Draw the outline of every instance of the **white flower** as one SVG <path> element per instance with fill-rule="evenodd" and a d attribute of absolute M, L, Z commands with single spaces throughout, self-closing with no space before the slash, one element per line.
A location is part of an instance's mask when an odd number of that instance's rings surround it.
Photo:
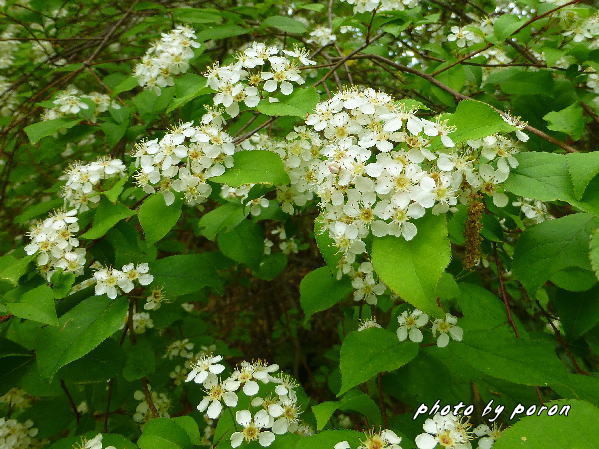
<path fill-rule="evenodd" d="M 215 419 L 219 417 L 223 407 L 222 402 L 229 407 L 236 407 L 238 400 L 238 396 L 233 392 L 236 388 L 232 385 L 225 382 L 221 383 L 216 377 L 208 376 L 204 383 L 204 386 L 207 390 L 207 395 L 202 400 L 196 408 L 201 412 L 206 412 L 211 419 Z"/>
<path fill-rule="evenodd" d="M 275 435 L 271 432 L 263 429 L 268 425 L 270 419 L 266 411 L 262 410 L 258 411 L 253 418 L 249 410 L 242 410 L 237 412 L 235 417 L 238 424 L 242 426 L 243 430 L 240 432 L 234 432 L 231 436 L 231 446 L 235 448 L 241 445 L 243 441 L 251 442 L 254 441 L 258 441 L 261 446 L 265 447 L 270 446 L 275 439 Z"/>
<path fill-rule="evenodd" d="M 415 439 L 418 449 L 434 449 L 438 444 L 442 447 L 448 449 L 471 449 L 471 445 L 469 441 L 471 437 L 469 431 L 470 425 L 467 421 L 463 421 L 451 414 L 444 416 L 437 414 L 426 420 L 423 426 L 424 433 L 419 434 Z"/>
<path fill-rule="evenodd" d="M 456 341 L 461 341 L 463 337 L 463 329 L 457 325 L 457 318 L 451 314 L 447 313 L 444 319 L 435 319 L 433 323 L 432 330 L 433 336 L 437 337 L 438 333 L 437 344 L 438 347 L 446 347 L 450 341 L 450 337 Z"/>
<path fill-rule="evenodd" d="M 423 341 L 423 335 L 420 328 L 426 325 L 429 319 L 428 315 L 417 309 L 415 309 L 411 312 L 405 311 L 398 317 L 399 326 L 397 330 L 397 334 L 399 341 L 404 341 L 409 338 L 410 341 L 418 343 Z"/>
<path fill-rule="evenodd" d="M 222 373 L 226 367 L 218 362 L 222 361 L 223 357 L 219 355 L 217 356 L 207 355 L 194 362 L 192 368 L 185 381 L 188 382 L 192 380 L 196 383 L 203 384 L 208 378 L 210 373 L 217 375 Z"/>

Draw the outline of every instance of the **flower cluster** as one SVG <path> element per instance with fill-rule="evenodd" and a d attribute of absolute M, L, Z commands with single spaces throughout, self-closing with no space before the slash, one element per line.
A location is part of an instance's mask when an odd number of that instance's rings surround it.
<path fill-rule="evenodd" d="M 144 286 L 151 284 L 154 278 L 149 272 L 149 267 L 147 263 L 143 263 L 136 266 L 132 263 L 122 266 L 121 270 L 109 267 L 100 267 L 94 273 L 93 277 L 95 281 L 95 293 L 97 296 L 106 294 L 110 299 L 115 299 L 121 290 L 125 293 L 131 292 L 135 286 L 134 282 L 137 282 L 139 285 Z"/>
<path fill-rule="evenodd" d="M 29 255 L 37 255 L 36 261 L 40 270 L 49 280 L 56 270 L 61 269 L 66 272 L 71 272 L 77 275 L 82 274 L 85 263 L 85 249 L 78 248 L 79 244 L 76 234 L 79 230 L 77 211 L 73 209 L 68 211 L 56 211 L 49 217 L 33 224 L 28 233 L 31 243 L 25 246 L 25 252 Z"/>
<path fill-rule="evenodd" d="M 10 419 L 3 417 L 0 420 L 0 448 L 5 449 L 28 449 L 33 447 L 35 443 L 34 437 L 38 434 L 38 430 L 33 427 L 33 423 L 30 419 L 22 423 L 14 419 Z"/>
<path fill-rule="evenodd" d="M 148 403 L 144 392 L 139 390 L 134 392 L 134 399 L 140 401 L 136 408 L 135 412 L 133 416 L 134 421 L 141 423 L 147 422 L 149 420 L 156 417 L 170 417 L 168 411 L 171 406 L 171 401 L 165 393 L 157 393 L 151 390 L 150 386 L 148 384 L 148 389 L 152 402 L 157 413 L 155 417 Z"/>
<path fill-rule="evenodd" d="M 221 175 L 229 168 L 233 166 L 233 155 L 236 150 L 233 138 L 222 129 L 223 119 L 215 110 L 203 115 L 201 126 L 195 126 L 190 122 L 184 123 L 174 128 L 160 139 L 154 139 L 138 143 L 134 154 L 136 166 L 140 168 L 135 176 L 137 183 L 147 193 L 161 192 L 167 205 L 173 204 L 176 192 L 182 193 L 188 205 L 196 205 L 205 202 L 213 190 L 207 182 L 210 178 Z"/>
<path fill-rule="evenodd" d="M 194 55 L 194 48 L 200 48 L 200 43 L 195 40 L 196 36 L 194 30 L 185 26 L 177 26 L 176 28 L 167 33 L 163 33 L 160 40 L 156 41 L 145 54 L 141 62 L 134 68 L 134 74 L 137 79 L 140 86 L 150 88 L 158 94 L 160 94 L 162 88 L 174 85 L 174 75 L 185 73 L 189 68 L 189 61 Z"/>
<path fill-rule="evenodd" d="M 577 20 L 574 26 L 569 26 L 563 33 L 564 36 L 573 36 L 572 39 L 574 43 L 584 42 L 588 42 L 590 49 L 594 49 L 599 48 L 599 13 L 596 13 L 586 18 Z"/>
<path fill-rule="evenodd" d="M 32 400 L 32 397 L 28 395 L 25 391 L 19 388 L 13 387 L 0 397 L 0 403 L 4 403 L 8 405 L 10 409 L 21 410 L 28 408 L 31 404 Z"/>
<path fill-rule="evenodd" d="M 337 39 L 335 35 L 330 28 L 322 26 L 318 26 L 309 34 L 310 38 L 306 41 L 309 43 L 313 43 L 319 46 L 325 46 L 334 43 Z"/>
<path fill-rule="evenodd" d="M 345 2 L 354 6 L 354 13 L 370 12 L 375 10 L 379 12 L 388 11 L 400 11 L 406 9 L 413 8 L 417 6 L 419 2 L 418 0 L 342 0 Z"/>
<path fill-rule="evenodd" d="M 365 239 L 370 233 L 378 237 L 393 235 L 410 241 L 417 233 L 416 220 L 424 215 L 429 208 L 433 214 L 447 213 L 460 200 L 466 203 L 469 194 L 476 190 L 491 195 L 496 205 L 505 206 L 509 199 L 496 186 L 506 180 L 511 168 L 518 166 L 515 157 L 519 146 L 506 136 L 494 135 L 456 147 L 449 135 L 453 129 L 440 120 L 432 121 L 417 117 L 414 109 L 395 101 L 387 94 L 369 89 L 349 89 L 316 106 L 315 112 L 307 117 L 306 124 L 319 134 L 317 138 L 302 132 L 297 145 L 287 145 L 287 159 L 296 161 L 298 172 L 290 172 L 291 184 L 300 191 L 311 188 L 319 199 L 323 217 L 329 233 L 343 254 L 342 264 L 353 264 L 357 255 L 367 252 Z M 506 117 L 517 129 L 517 136 L 524 140 L 523 125 L 514 118 Z M 441 149 L 435 152 L 429 149 L 434 137 L 452 152 Z M 301 133 L 294 132 L 293 141 Z M 297 151 L 301 153 L 296 158 L 292 153 Z"/>
<path fill-rule="evenodd" d="M 61 195 L 68 207 L 76 208 L 80 211 L 84 211 L 89 209 L 90 203 L 97 203 L 100 199 L 100 194 L 98 188 L 103 180 L 124 175 L 126 171 L 126 167 L 120 159 L 111 159 L 107 157 L 102 157 L 96 161 L 86 164 L 78 162 L 71 165 L 62 177 L 66 182 L 61 192 Z"/>
<path fill-rule="evenodd" d="M 97 434 L 96 436 L 90 439 L 84 438 L 72 449 L 102 449 L 103 447 L 103 434 Z M 115 449 L 117 449 L 113 446 L 108 446 L 103 449 Z"/>
<path fill-rule="evenodd" d="M 447 37 L 448 42 L 456 42 L 457 46 L 461 48 L 470 46 L 474 44 L 482 42 L 482 38 L 475 33 L 469 26 L 461 27 L 455 26 L 451 26 L 451 33 Z"/>
<path fill-rule="evenodd" d="M 236 187 L 232 187 L 225 184 L 221 186 L 220 195 L 222 198 L 230 201 L 232 200 L 243 203 L 252 216 L 259 216 L 262 212 L 262 210 L 267 208 L 270 206 L 270 202 L 264 196 L 260 196 L 247 201 L 250 191 L 256 184 L 246 184 Z"/>
<path fill-rule="evenodd" d="M 226 369 L 222 362 L 222 357 L 207 354 L 194 361 L 186 380 L 201 384 L 207 393 L 197 407 L 200 412 L 205 412 L 210 419 L 219 418 L 224 406 L 233 408 L 237 406 L 240 393 L 251 399 L 249 409 L 240 410 L 236 412 L 235 418 L 241 429 L 231 435 L 231 445 L 236 448 L 244 442 L 256 441 L 264 447 L 269 446 L 275 440 L 275 436 L 291 432 L 303 432 L 300 420 L 301 411 L 299 406 L 296 392 L 297 384 L 291 377 L 281 373 L 275 374 L 280 368 L 276 365 L 269 365 L 262 361 L 249 362 L 244 361 L 224 380 L 219 376 Z"/>
<path fill-rule="evenodd" d="M 294 84 L 299 85 L 306 83 L 300 72 L 300 67 L 315 64 L 310 58 L 306 50 L 299 47 L 293 50 L 282 50 L 278 47 L 256 42 L 252 42 L 248 47 L 237 54 L 233 63 L 225 66 L 215 64 L 206 74 L 208 86 L 218 92 L 214 96 L 214 105 L 224 105 L 226 111 L 231 117 L 235 117 L 239 114 L 240 104 L 244 103 L 247 107 L 256 107 L 263 97 L 280 91 L 284 95 L 290 95 L 294 89 Z M 271 97 L 269 101 L 278 101 Z"/>
<path fill-rule="evenodd" d="M 272 253 L 272 249 L 275 245 L 275 241 L 278 240 L 278 247 L 282 253 L 287 255 L 291 254 L 295 254 L 299 252 L 299 245 L 297 240 L 292 237 L 288 237 L 284 225 L 280 225 L 270 231 L 271 237 L 269 238 L 265 238 L 264 243 L 265 247 L 264 254 L 268 255 Z"/>
<path fill-rule="evenodd" d="M 534 224 L 538 224 L 550 219 L 554 218 L 549 212 L 546 204 L 541 201 L 525 198 L 521 198 L 520 200 L 512 203 L 513 206 L 519 207 L 521 211 L 524 215 L 526 219 L 530 222 Z"/>
<path fill-rule="evenodd" d="M 433 449 L 438 445 L 444 448 L 453 449 L 471 449 L 470 441 L 474 436 L 470 430 L 471 424 L 465 419 L 449 414 L 444 416 L 437 414 L 426 420 L 422 428 L 425 432 L 418 435 L 415 440 L 418 449 Z"/>
<path fill-rule="evenodd" d="M 53 107 L 46 109 L 42 116 L 42 120 L 51 120 L 58 119 L 65 116 L 78 114 L 82 110 L 87 110 L 90 106 L 86 100 L 95 106 L 94 116 L 107 111 L 110 108 L 119 109 L 120 105 L 112 101 L 110 96 L 96 92 L 88 94 L 84 94 L 74 86 L 70 86 L 66 89 L 58 93 L 52 101 Z"/>
<path fill-rule="evenodd" d="M 403 311 L 397 318 L 399 326 L 396 332 L 399 342 L 407 340 L 418 343 L 423 342 L 423 337 L 422 328 L 428 324 L 430 319 L 428 315 L 416 308 L 411 311 Z M 456 341 L 461 341 L 463 337 L 463 329 L 457 325 L 457 318 L 451 314 L 447 313 L 444 318 L 439 318 L 432 321 L 432 334 L 436 339 L 436 343 L 438 347 L 445 347 L 450 343 L 450 338 Z"/>
<path fill-rule="evenodd" d="M 14 55 L 20 43 L 16 40 L 9 40 L 14 37 L 16 33 L 16 27 L 13 25 L 9 25 L 0 35 L 0 69 L 4 69 L 8 68 L 13 64 L 14 60 Z"/>
<path fill-rule="evenodd" d="M 402 449 L 400 445 L 402 438 L 398 437 L 396 433 L 389 429 L 385 429 L 378 432 L 371 432 L 366 435 L 366 439 L 361 442 L 357 449 L 370 449 L 374 448 L 381 449 Z M 351 449 L 351 445 L 347 441 L 343 441 L 335 444 L 334 449 Z"/>

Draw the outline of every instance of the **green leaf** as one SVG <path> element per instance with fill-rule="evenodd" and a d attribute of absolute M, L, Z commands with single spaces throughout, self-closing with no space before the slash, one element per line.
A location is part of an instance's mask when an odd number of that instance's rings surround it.
<path fill-rule="evenodd" d="M 0 281 L 6 281 L 15 287 L 18 283 L 20 277 L 24 275 L 29 265 L 33 258 L 32 256 L 28 256 L 19 259 L 10 254 L 0 257 Z"/>
<path fill-rule="evenodd" d="M 347 277 L 338 280 L 333 277 L 331 270 L 327 267 L 320 267 L 307 274 L 302 280 L 300 284 L 300 303 L 305 315 L 305 322 L 309 321 L 312 315 L 318 312 L 326 310 L 345 299 L 352 293 L 353 289 L 351 283 Z"/>
<path fill-rule="evenodd" d="M 229 185 L 233 187 L 238 187 L 244 184 L 261 184 L 284 185 L 289 183 L 290 181 L 280 157 L 275 153 L 268 151 L 241 151 L 234 154 L 234 166 L 230 168 L 221 176 L 210 178 L 210 181 Z"/>
<path fill-rule="evenodd" d="M 520 27 L 526 20 L 515 15 L 509 14 L 503 14 L 496 19 L 493 24 L 495 40 L 493 41 L 497 43 L 502 42 Z"/>
<path fill-rule="evenodd" d="M 340 401 L 329 401 L 321 403 L 312 407 L 312 411 L 316 419 L 318 431 L 322 430 L 326 425 L 335 411 L 351 411 L 361 413 L 368 419 L 368 423 L 372 426 L 377 426 L 381 424 L 381 414 L 379 409 L 375 402 L 368 396 L 364 393 L 353 390 L 345 394 Z"/>
<path fill-rule="evenodd" d="M 200 233 L 210 240 L 214 240 L 219 232 L 228 231 L 232 229 L 244 220 L 247 215 L 244 206 L 240 204 L 231 203 L 227 203 L 218 207 L 207 213 L 203 214 L 198 223 L 200 231 Z"/>
<path fill-rule="evenodd" d="M 155 284 L 164 287 L 168 297 L 174 297 L 197 292 L 206 287 L 221 288 L 222 282 L 216 272 L 217 261 L 214 253 L 205 253 L 200 254 L 178 255 L 167 257 L 150 263 L 150 272 L 155 276 Z"/>
<path fill-rule="evenodd" d="M 59 299 L 63 298 L 68 295 L 75 281 L 76 277 L 75 273 L 69 272 L 64 272 L 60 269 L 52 274 L 51 281 L 51 285 L 54 298 Z"/>
<path fill-rule="evenodd" d="M 197 34 L 197 41 L 203 42 L 209 40 L 218 40 L 250 33 L 251 30 L 235 25 L 222 25 L 206 29 L 198 33 Z"/>
<path fill-rule="evenodd" d="M 559 412 L 553 416 L 549 416 L 545 410 L 540 416 L 525 416 L 519 421 L 503 432 L 493 446 L 494 449 L 588 449 L 595 448 L 597 444 L 596 425 L 599 420 L 599 409 L 585 401 L 568 399 L 564 399 L 543 404 L 549 409 L 557 405 L 557 410 L 561 411 L 563 406 L 570 406 L 568 414 L 562 416 Z"/>
<path fill-rule="evenodd" d="M 569 337 L 573 339 L 580 337 L 593 328 L 599 321 L 599 285 L 591 290 L 583 292 L 573 292 L 559 291 L 554 299 L 555 307 L 566 334 Z"/>
<path fill-rule="evenodd" d="M 599 280 L 599 228 L 593 231 L 591 236 L 590 243 L 590 247 L 589 256 L 592 269 Z"/>
<path fill-rule="evenodd" d="M 149 421 L 144 425 L 142 433 L 137 443 L 140 449 L 184 449 L 191 448 L 192 443 L 186 429 L 174 419 L 166 418 L 157 418 Z"/>
<path fill-rule="evenodd" d="M 573 103 L 573 104 L 559 111 L 554 111 L 547 114 L 542 118 L 548 123 L 547 128 L 553 131 L 561 132 L 570 135 L 575 141 L 581 138 L 584 132 L 585 124 L 582 106 L 577 103 Z"/>
<path fill-rule="evenodd" d="M 116 95 L 120 94 L 120 93 L 129 91 L 133 89 L 138 86 L 138 82 L 137 78 L 133 76 L 129 76 L 119 83 L 113 90 L 113 94 Z"/>
<path fill-rule="evenodd" d="M 519 384 L 533 386 L 549 386 L 555 383 L 561 383 L 566 381 L 566 369 L 555 353 L 553 341 L 545 339 L 530 339 L 524 338 L 516 339 L 514 335 L 505 332 L 493 333 L 493 338 L 489 338 L 489 329 L 464 331 L 464 337 L 462 342 L 450 345 L 444 349 L 449 357 L 455 357 L 462 363 L 470 366 L 474 369 L 489 376 Z"/>
<path fill-rule="evenodd" d="M 223 17 L 214 10 L 210 10 L 198 8 L 177 8 L 172 11 L 174 19 L 178 22 L 193 23 L 199 24 L 212 23 L 219 23 L 223 21 Z"/>
<path fill-rule="evenodd" d="M 314 235 L 319 250 L 324 260 L 331 271 L 331 272 L 336 273 L 341 259 L 341 254 L 338 248 L 334 245 L 334 241 L 330 236 L 328 231 L 323 223 L 322 217 L 318 216 L 314 222 Z"/>
<path fill-rule="evenodd" d="M 154 194 L 146 199 L 142 204 L 138 212 L 139 221 L 143 229 L 147 244 L 152 244 L 162 239 L 176 224 L 180 217 L 181 213 L 182 202 L 179 198 L 170 206 L 166 205 L 163 195 L 159 194 Z"/>
<path fill-rule="evenodd" d="M 298 34 L 304 33 L 307 29 L 305 25 L 301 22 L 292 18 L 283 16 L 272 16 L 265 19 L 262 23 L 262 27 L 273 27 L 278 29 L 284 32 Z"/>
<path fill-rule="evenodd" d="M 183 106 L 194 99 L 204 94 L 211 92 L 211 89 L 206 84 L 206 78 L 192 73 L 188 73 L 177 79 L 175 83 L 176 91 L 176 96 L 172 101 L 166 112 L 169 113 Z"/>
<path fill-rule="evenodd" d="M 292 116 L 305 118 L 307 114 L 313 111 L 319 100 L 319 96 L 314 86 L 305 88 L 295 89 L 293 93 L 288 96 L 285 96 L 278 102 L 271 103 L 267 100 L 263 100 L 257 107 L 258 111 L 266 115 L 273 116 Z"/>
<path fill-rule="evenodd" d="M 582 153 L 573 153 L 565 156 L 573 188 L 574 199 L 581 200 L 589 183 L 599 174 L 599 152 L 595 151 L 596 152 Z"/>
<path fill-rule="evenodd" d="M 80 237 L 84 239 L 97 239 L 103 236 L 120 221 L 132 216 L 136 213 L 120 203 L 114 204 L 110 203 L 107 199 L 102 198 L 98 207 L 95 211 L 92 227 Z"/>
<path fill-rule="evenodd" d="M 124 186 L 129 179 L 126 177 L 122 177 L 108 190 L 103 193 L 106 198 L 112 203 L 116 203 L 119 197 L 123 190 Z"/>
<path fill-rule="evenodd" d="M 63 204 L 63 200 L 58 198 L 52 200 L 36 203 L 24 209 L 22 213 L 16 216 L 14 220 L 16 224 L 25 224 L 32 219 L 46 214 L 48 212 L 53 209 L 58 208 Z"/>
<path fill-rule="evenodd" d="M 501 115 L 488 105 L 479 101 L 473 100 L 463 100 L 458 105 L 455 112 L 448 117 L 448 124 L 456 127 L 456 130 L 450 134 L 451 139 L 456 143 L 479 139 L 497 133 L 505 133 L 517 130 L 516 128 L 508 124 L 501 116 Z"/>
<path fill-rule="evenodd" d="M 46 285 L 42 285 L 29 291 L 22 295 L 18 302 L 10 303 L 6 304 L 9 312 L 18 317 L 54 326 L 58 326 L 58 319 L 56 313 L 53 292 L 51 288 Z"/>
<path fill-rule="evenodd" d="M 372 252 L 372 263 L 381 280 L 404 300 L 430 315 L 441 316 L 442 311 L 437 304 L 435 293 L 437 283 L 450 261 L 451 253 L 445 216 L 427 215 L 416 222 L 418 233 L 414 239 L 410 241 L 392 236 L 373 239 Z"/>
<path fill-rule="evenodd" d="M 267 255 L 265 255 L 261 261 L 259 267 L 254 271 L 254 275 L 260 279 L 271 281 L 281 274 L 287 265 L 288 259 L 286 255 L 281 252 L 277 252 Z"/>
<path fill-rule="evenodd" d="M 257 267 L 263 257 L 264 251 L 264 235 L 260 224 L 246 220 L 230 231 L 224 233 L 220 233 L 217 238 L 217 243 L 220 250 L 224 255 L 237 262 L 245 264 L 252 267 Z"/>
<path fill-rule="evenodd" d="M 47 120 L 30 125 L 25 127 L 24 130 L 33 145 L 45 137 L 53 135 L 59 131 L 64 129 L 68 129 L 80 123 L 81 119 L 72 120 L 61 118 L 62 119 Z"/>
<path fill-rule="evenodd" d="M 37 360 L 40 373 L 44 378 L 52 378 L 59 369 L 67 364 L 84 356 L 122 327 L 127 309 L 127 301 L 122 298 L 111 300 L 106 297 L 92 297 L 83 301 L 59 318 L 58 327 L 46 328 L 42 330 L 36 344 Z"/>
<path fill-rule="evenodd" d="M 123 369 L 123 377 L 129 382 L 135 381 L 153 373 L 156 367 L 155 354 L 152 346 L 147 339 L 141 339 L 135 343 L 137 344 L 131 344 L 126 350 L 127 357 Z"/>
<path fill-rule="evenodd" d="M 512 270 L 515 277 L 520 280 L 531 295 L 535 294 L 537 289 L 542 286 L 551 275 L 569 267 L 578 267 L 584 269 L 591 269 L 588 257 L 588 247 L 591 231 L 599 225 L 599 219 L 589 214 L 575 214 L 541 223 L 526 230 L 520 237 L 516 245 Z"/>
<path fill-rule="evenodd" d="M 367 381 L 379 373 L 393 371 L 403 366 L 415 358 L 418 353 L 418 345 L 410 342 L 399 342 L 395 333 L 381 328 L 371 328 L 361 331 L 355 331 L 346 336 L 342 344 L 340 355 L 340 367 L 342 383 L 338 396 Z"/>

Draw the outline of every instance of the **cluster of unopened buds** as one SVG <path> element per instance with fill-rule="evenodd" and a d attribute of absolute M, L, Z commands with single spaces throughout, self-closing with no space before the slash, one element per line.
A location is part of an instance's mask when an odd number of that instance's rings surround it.
<path fill-rule="evenodd" d="M 196 41 L 196 35 L 194 30 L 185 26 L 177 26 L 176 28 L 167 33 L 163 33 L 160 40 L 156 41 L 146 53 L 139 64 L 135 67 L 134 72 L 140 86 L 149 88 L 158 94 L 160 94 L 162 88 L 174 85 L 174 76 L 186 72 L 189 68 L 189 61 L 194 55 L 194 49 L 200 47 L 200 43 Z"/>
<path fill-rule="evenodd" d="M 42 117 L 43 120 L 53 120 L 61 118 L 65 116 L 74 115 L 78 114 L 82 110 L 90 109 L 90 105 L 84 100 L 88 100 L 95 107 L 94 116 L 107 111 L 109 108 L 120 109 L 120 105 L 112 100 L 109 95 L 96 92 L 88 94 L 84 94 L 77 88 L 73 86 L 69 86 L 68 88 L 58 93 L 53 100 L 53 106 L 45 110 Z"/>
<path fill-rule="evenodd" d="M 278 91 L 284 95 L 290 95 L 294 89 L 294 85 L 303 85 L 305 81 L 301 74 L 301 66 L 315 65 L 315 62 L 309 59 L 309 54 L 305 49 L 298 47 L 293 50 L 287 50 L 257 42 L 252 42 L 249 46 L 237 54 L 233 63 L 225 66 L 214 65 L 206 74 L 208 86 L 217 92 L 214 96 L 214 104 L 224 106 L 227 113 L 233 118 L 239 114 L 241 102 L 251 108 L 257 106 L 261 99 L 267 97 L 273 102 L 278 101 L 275 97 L 269 97 Z"/>
<path fill-rule="evenodd" d="M 216 111 L 210 111 L 202 117 L 200 126 L 195 126 L 190 122 L 183 123 L 172 129 L 161 138 L 144 141 L 137 145 L 134 153 L 135 163 L 139 170 L 135 176 L 137 184 L 147 193 L 161 192 L 167 205 L 174 204 L 176 191 L 182 193 L 188 205 L 197 205 L 206 201 L 212 191 L 211 185 L 207 182 L 210 178 L 222 175 L 226 169 L 233 166 L 233 155 L 236 150 L 233 138 L 222 129 L 223 119 Z"/>
<path fill-rule="evenodd" d="M 217 419 L 221 414 L 224 406 L 235 408 L 238 404 L 239 394 L 243 393 L 246 397 L 251 398 L 250 408 L 236 411 L 235 418 L 241 429 L 231 435 L 231 447 L 238 447 L 244 442 L 256 441 L 264 447 L 269 446 L 277 436 L 290 432 L 303 432 L 300 420 L 301 413 L 296 392 L 297 384 L 291 377 L 281 373 L 275 374 L 280 368 L 276 365 L 269 365 L 261 361 L 250 362 L 244 361 L 227 377 L 223 381 L 219 375 L 225 371 L 225 367 L 222 363 L 222 356 L 208 354 L 195 360 L 186 379 L 202 385 L 207 393 L 197 407 L 200 412 L 205 412 L 210 419 Z"/>
<path fill-rule="evenodd" d="M 131 292 L 135 286 L 135 282 L 142 286 L 146 286 L 152 283 L 154 278 L 149 272 L 149 267 L 147 263 L 137 264 L 130 263 L 123 266 L 120 270 L 110 267 L 99 267 L 94 273 L 93 278 L 95 282 L 95 294 L 99 296 L 106 294 L 110 299 L 115 299 L 121 291 L 125 293 Z"/>
<path fill-rule="evenodd" d="M 85 249 L 79 247 L 79 240 L 75 237 L 79 229 L 77 211 L 73 209 L 68 211 L 56 211 L 47 218 L 33 224 L 28 233 L 31 243 L 25 246 L 25 252 L 29 255 L 36 255 L 36 260 L 39 270 L 50 279 L 57 270 L 74 273 L 78 275 L 82 274 L 85 263 Z"/>
<path fill-rule="evenodd" d="M 100 193 L 96 190 L 103 180 L 123 175 L 126 171 L 126 167 L 120 159 L 112 159 L 108 157 L 102 157 L 96 161 L 85 164 L 77 162 L 71 165 L 61 179 L 65 179 L 66 182 L 61 192 L 62 197 L 68 206 L 83 211 L 88 210 L 91 203 L 96 203 L 100 201 Z"/>

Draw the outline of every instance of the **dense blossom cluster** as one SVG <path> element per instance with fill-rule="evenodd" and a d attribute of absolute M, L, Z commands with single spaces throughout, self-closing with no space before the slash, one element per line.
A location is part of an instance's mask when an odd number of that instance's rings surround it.
<path fill-rule="evenodd" d="M 106 294 L 109 298 L 114 299 L 118 296 L 119 292 L 130 293 L 134 288 L 136 283 L 142 286 L 146 286 L 152 283 L 154 277 L 149 272 L 149 267 L 147 263 L 135 265 L 131 263 L 123 266 L 120 270 L 109 267 L 100 267 L 95 271 L 93 276 L 95 283 L 95 295 L 102 295 Z"/>
<path fill-rule="evenodd" d="M 439 446 L 446 448 L 457 449 L 471 449 L 471 445 L 470 441 L 475 437 L 470 429 L 472 425 L 466 419 L 450 414 L 444 416 L 437 414 L 426 420 L 423 426 L 424 432 L 418 435 L 415 440 L 418 449 L 432 449 Z"/>
<path fill-rule="evenodd" d="M 176 28 L 167 33 L 163 33 L 160 40 L 156 41 L 145 54 L 141 61 L 135 68 L 134 73 L 140 86 L 150 88 L 158 94 L 160 94 L 162 88 L 174 85 L 174 75 L 185 73 L 189 68 L 189 61 L 194 55 L 194 49 L 200 47 L 200 43 L 196 41 L 196 35 L 194 30 L 185 26 L 177 26 Z"/>
<path fill-rule="evenodd" d="M 74 86 L 70 86 L 66 89 L 58 93 L 52 101 L 53 106 L 45 110 L 42 117 L 43 120 L 51 120 L 58 119 L 65 116 L 74 115 L 78 114 L 82 110 L 88 110 L 91 106 L 84 100 L 87 100 L 94 105 L 94 116 L 107 111 L 109 108 L 120 109 L 120 105 L 112 101 L 109 95 L 96 92 L 88 94 L 83 94 L 79 89 Z"/>
<path fill-rule="evenodd" d="M 418 0 L 342 0 L 345 2 L 354 6 L 354 12 L 356 13 L 376 11 L 382 12 L 387 11 L 393 11 L 395 10 L 400 11 L 406 9 L 413 8 L 417 6 L 419 2 Z"/>
<path fill-rule="evenodd" d="M 82 212 L 89 209 L 89 206 L 100 201 L 100 192 L 97 190 L 102 181 L 110 178 L 123 176 L 126 171 L 126 167 L 120 159 L 111 159 L 107 157 L 102 157 L 96 161 L 85 164 L 78 162 L 72 164 L 68 169 L 61 179 L 65 179 L 66 181 L 61 193 L 67 207 L 77 209 Z"/>
<path fill-rule="evenodd" d="M 217 419 L 221 414 L 224 407 L 237 408 L 240 393 L 251 399 L 249 409 L 236 410 L 235 419 L 240 428 L 231 435 L 231 447 L 238 447 L 244 442 L 257 441 L 262 447 L 270 446 L 277 436 L 290 432 L 307 432 L 300 420 L 301 411 L 296 391 L 297 385 L 294 379 L 284 373 L 278 373 L 279 369 L 278 365 L 270 365 L 262 361 L 248 362 L 244 361 L 227 377 L 223 379 L 219 376 L 226 370 L 222 362 L 222 356 L 207 354 L 193 361 L 186 381 L 201 384 L 207 393 L 197 407 L 200 412 L 205 412 L 210 419 Z"/>
<path fill-rule="evenodd" d="M 154 414 L 148 403 L 147 398 L 143 391 L 135 391 L 134 396 L 135 400 L 140 401 L 136 407 L 135 413 L 132 415 L 135 422 L 144 423 L 155 417 L 169 417 L 169 410 L 171 407 L 171 401 L 165 393 L 157 393 L 148 386 L 149 396 L 150 394 L 153 406 L 156 411 L 157 416 L 154 416 Z"/>
<path fill-rule="evenodd" d="M 73 209 L 68 211 L 57 211 L 45 219 L 34 223 L 27 234 L 32 242 L 25 246 L 25 250 L 28 255 L 36 255 L 36 261 L 39 269 L 49 279 L 58 269 L 78 275 L 82 274 L 85 263 L 85 249 L 79 247 L 79 240 L 75 237 L 79 229 L 77 211 Z"/>
<path fill-rule="evenodd" d="M 97 435 L 90 439 L 84 438 L 72 449 L 103 449 L 103 435 L 98 433 Z M 117 449 L 113 446 L 107 446 L 104 449 Z"/>
<path fill-rule="evenodd" d="M 215 65 L 206 73 L 208 86 L 217 92 L 214 96 L 214 104 L 223 106 L 228 114 L 232 117 L 236 117 L 239 113 L 241 102 L 248 107 L 256 107 L 262 98 L 268 97 L 270 101 L 279 101 L 274 97 L 269 97 L 278 91 L 284 95 L 290 95 L 294 89 L 294 85 L 301 85 L 305 83 L 300 70 L 301 66 L 306 66 L 316 64 L 310 58 L 306 50 L 300 47 L 291 50 L 287 50 L 257 42 L 252 42 L 249 46 L 237 54 L 233 63 L 225 66 Z"/>
<path fill-rule="evenodd" d="M 14 419 L 3 417 L 0 420 L 0 448 L 5 449 L 32 449 L 38 445 L 34 438 L 38 433 L 37 429 L 33 427 L 33 423 L 30 419 L 22 423 Z"/>
<path fill-rule="evenodd" d="M 139 170 L 135 176 L 138 185 L 147 193 L 161 192 L 167 205 L 173 204 L 176 192 L 182 193 L 188 205 L 197 205 L 206 201 L 212 191 L 211 185 L 207 182 L 210 178 L 222 175 L 227 168 L 233 167 L 233 155 L 236 150 L 233 138 L 222 129 L 223 123 L 222 117 L 216 111 L 205 114 L 202 118 L 200 126 L 195 126 L 190 122 L 180 124 L 161 138 L 144 141 L 138 144 L 134 153 L 135 163 Z"/>
<path fill-rule="evenodd" d="M 310 38 L 306 41 L 309 43 L 313 43 L 320 46 L 325 46 L 334 43 L 337 39 L 335 35 L 331 29 L 323 26 L 320 26 L 315 28 L 311 33 L 310 31 Z"/>
<path fill-rule="evenodd" d="M 369 449 L 373 448 L 382 449 L 402 449 L 400 445 L 402 438 L 398 437 L 396 433 L 389 429 L 385 429 L 378 432 L 371 432 L 367 434 L 365 440 L 361 441 L 360 445 L 355 449 Z M 334 449 L 352 449 L 350 444 L 346 441 L 342 441 L 334 445 Z"/>

